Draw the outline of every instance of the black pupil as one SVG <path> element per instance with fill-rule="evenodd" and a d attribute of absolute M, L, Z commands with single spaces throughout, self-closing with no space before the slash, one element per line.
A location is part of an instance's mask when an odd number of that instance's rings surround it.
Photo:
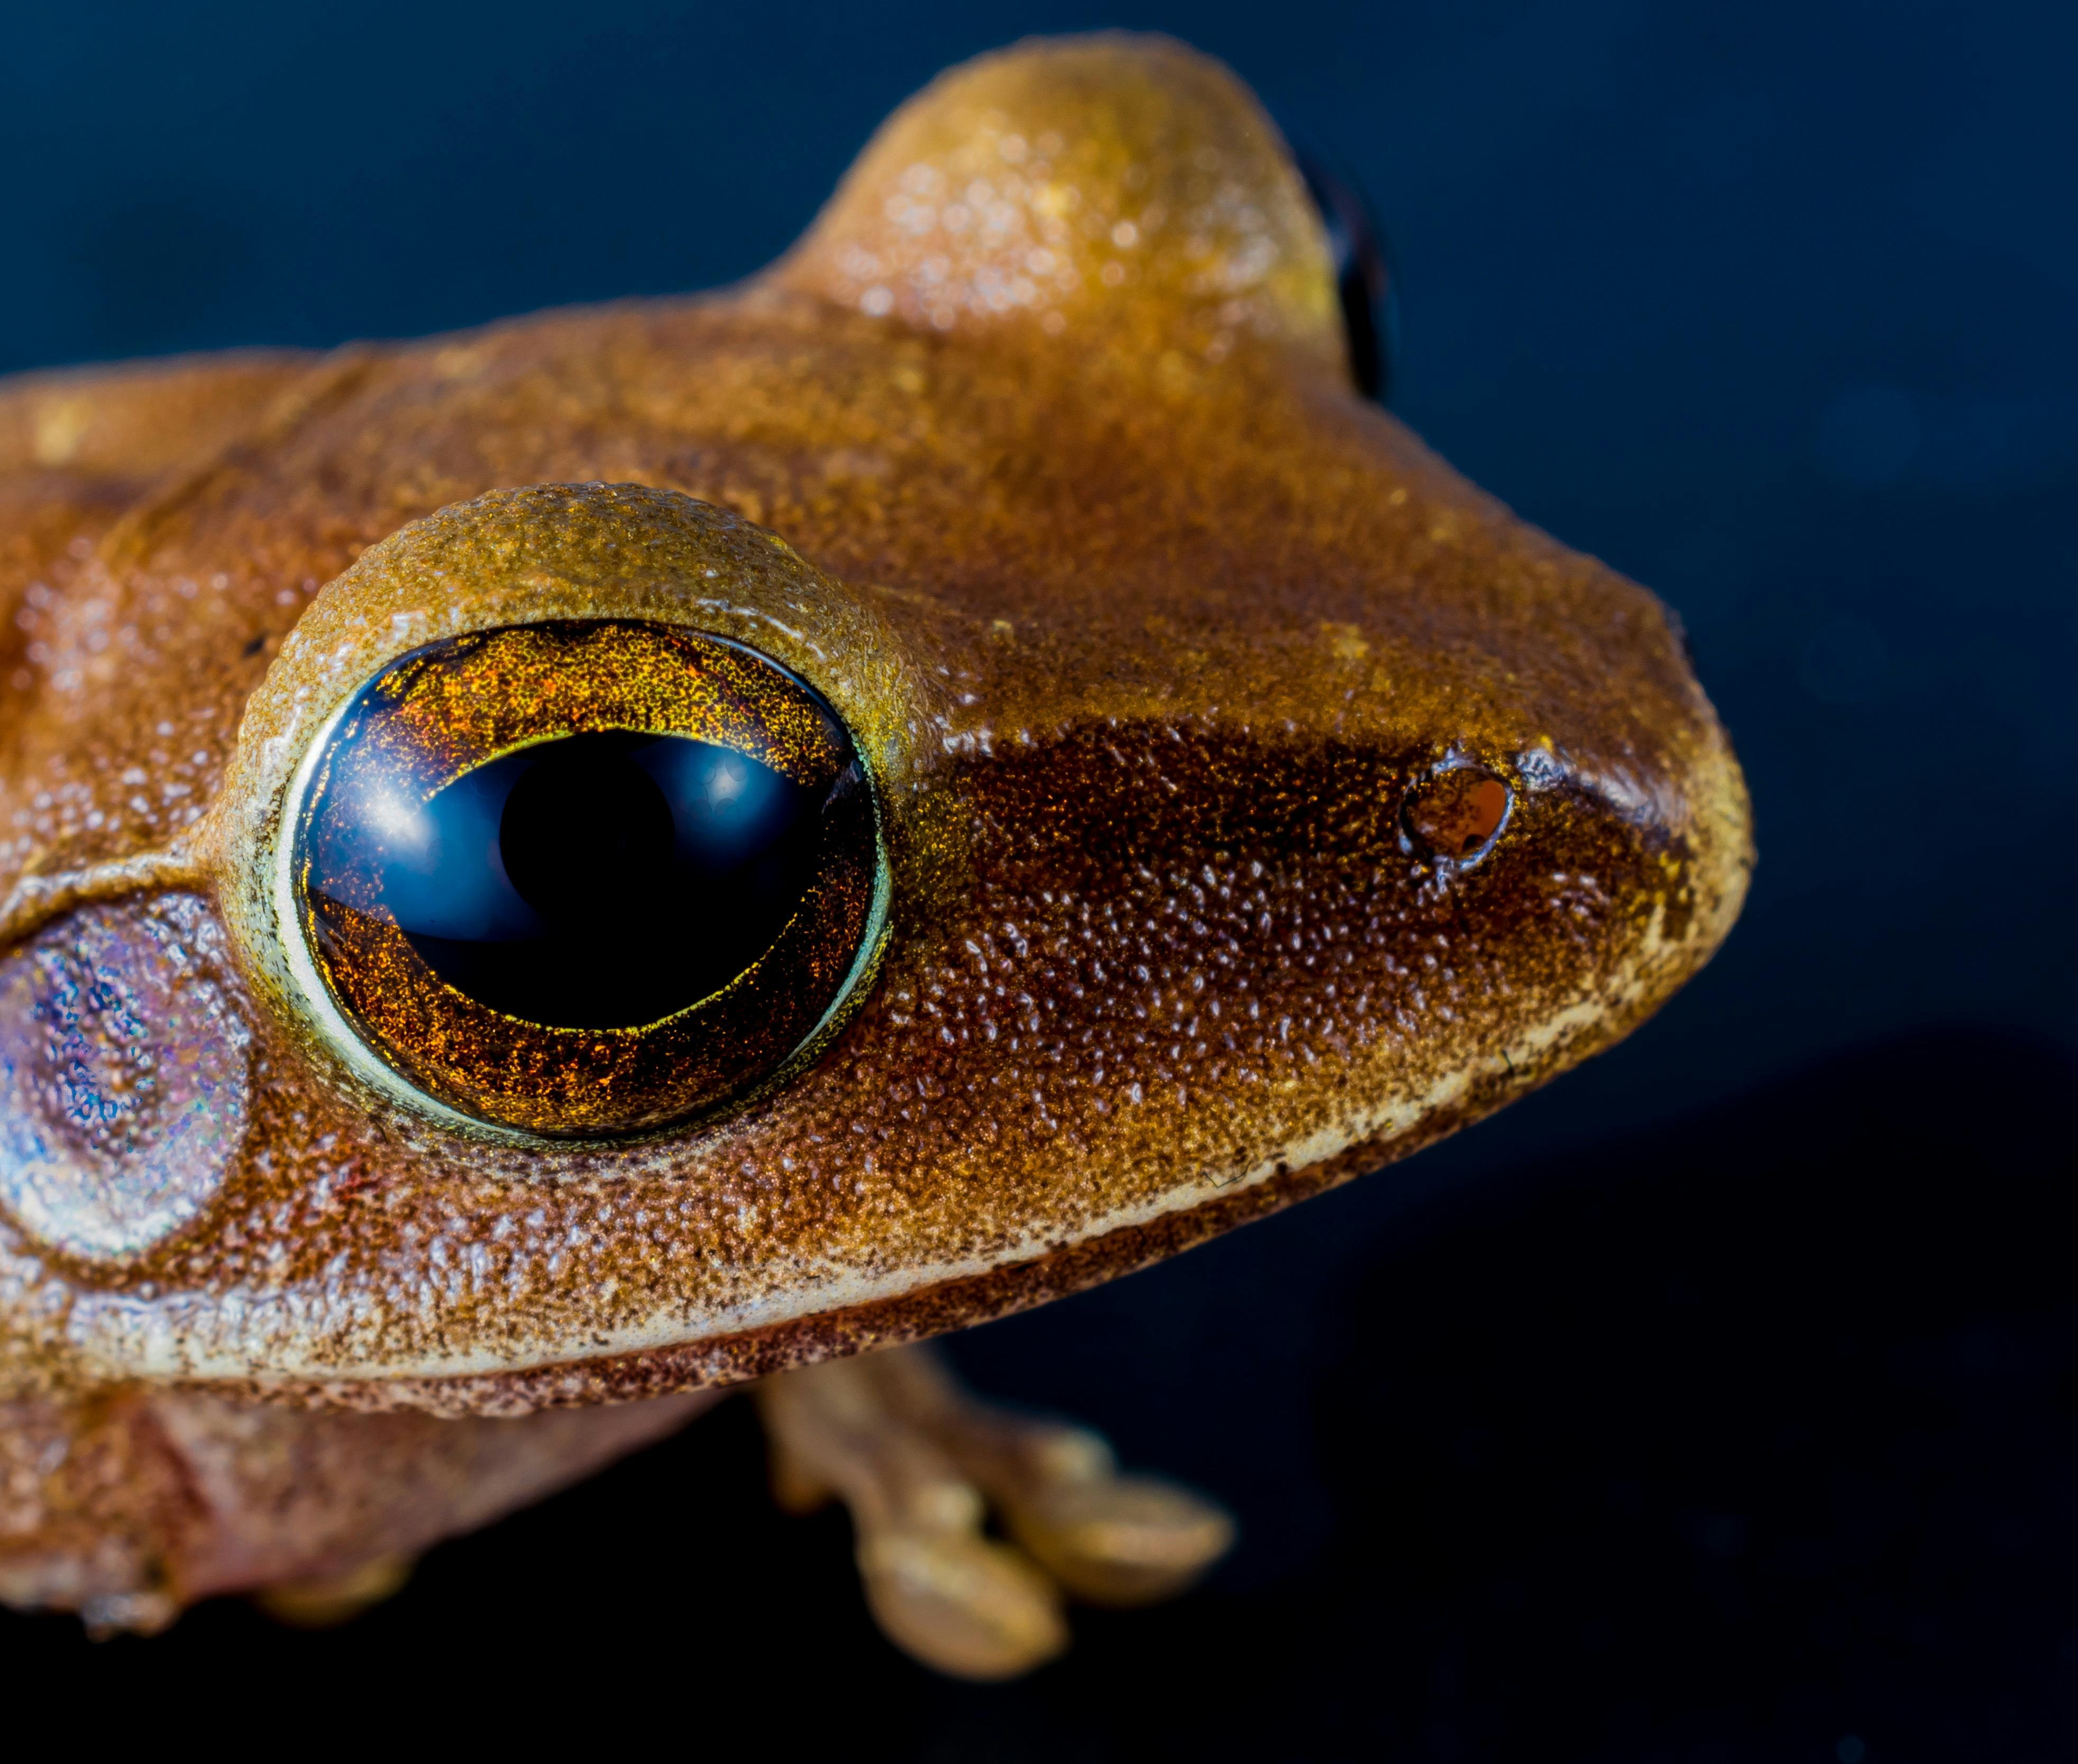
<path fill-rule="evenodd" d="M 521 771 L 505 800 L 499 822 L 498 849 L 507 878 L 522 899 L 553 924 L 570 924 L 599 903 L 603 890 L 624 903 L 659 904 L 674 880 L 678 818 L 657 778 L 611 740 L 581 737 L 554 744 Z"/>
<path fill-rule="evenodd" d="M 809 790 L 736 750 L 683 737 L 603 731 L 570 736 L 507 754 L 462 775 L 417 806 L 388 804 L 314 832 L 311 888 L 323 894 L 328 872 L 376 869 L 377 897 L 426 963 L 448 983 L 485 1005 L 539 1025 L 586 1028 L 632 1027 L 658 1020 L 720 990 L 770 948 L 817 874 L 821 811 L 830 790 Z"/>

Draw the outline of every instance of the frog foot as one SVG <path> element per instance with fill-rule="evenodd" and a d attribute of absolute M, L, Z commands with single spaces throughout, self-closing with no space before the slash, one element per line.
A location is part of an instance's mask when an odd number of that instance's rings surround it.
<path fill-rule="evenodd" d="M 416 1556 L 409 1553 L 379 1556 L 336 1575 L 278 1583 L 259 1589 L 251 1595 L 252 1602 L 274 1620 L 292 1628 L 316 1629 L 332 1628 L 350 1621 L 398 1593 L 408 1581 L 416 1563 Z"/>
<path fill-rule="evenodd" d="M 1229 1549 L 1235 1528 L 1227 1514 L 1202 1496 L 1161 1478 L 1120 1474 L 1107 1442 L 1087 1429 L 989 1404 L 962 1389 L 932 1349 L 919 1345 L 820 1364 L 766 1379 L 757 1391 L 770 1448 L 774 1497 L 789 1511 L 808 1512 L 837 1497 L 850 1510 L 867 1602 L 883 1633 L 912 1656 L 949 1674 L 978 1680 L 1012 1678 L 1059 1654 L 1069 1642 L 1063 1595 L 1112 1607 L 1149 1603 L 1184 1590 Z M 983 1531 L 991 1508 L 1012 1541 L 998 1541 Z"/>

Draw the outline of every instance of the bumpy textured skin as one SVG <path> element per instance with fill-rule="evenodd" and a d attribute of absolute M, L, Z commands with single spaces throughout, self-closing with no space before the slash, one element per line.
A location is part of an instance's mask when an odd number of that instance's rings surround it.
<path fill-rule="evenodd" d="M 1101 38 L 1028 46 L 951 73 L 889 123 L 800 247 L 765 275 L 719 295 L 549 314 L 421 344 L 22 378 L 0 387 L 0 995 L 35 1019 L 18 1036 L 54 1151 L 31 1177 L 0 1167 L 0 1382 L 19 1401 L 65 1407 L 136 1387 L 489 1415 L 665 1394 L 968 1324 L 1122 1272 L 1420 1147 L 1623 1035 L 1709 957 L 1738 909 L 1750 857 L 1742 781 L 1664 609 L 1646 592 L 1511 517 L 1350 390 L 1323 241 L 1280 141 L 1224 69 L 1162 40 Z M 268 911 L 266 869 L 290 774 L 322 717 L 389 658 L 453 630 L 584 613 L 670 617 L 753 644 L 809 679 L 845 716 L 876 770 L 895 877 L 888 945 L 869 992 L 817 1058 L 730 1110 L 639 1145 L 529 1147 L 434 1121 L 357 1072 L 300 1006 Z M 1464 761 L 1508 784 L 1509 818 L 1476 865 L 1439 863 L 1406 838 L 1402 808 L 1434 768 Z M 48 1198 L 70 1156 L 134 1219 L 178 1221 L 133 1248 Z M 244 1038 L 240 1128 L 193 1077 L 195 1036 Z M 144 924 L 176 895 L 211 918 L 192 949 Z M 122 999 L 186 999 L 177 1032 L 123 1015 Z M 219 1156 L 165 1153 L 190 1118 L 216 1124 Z"/>

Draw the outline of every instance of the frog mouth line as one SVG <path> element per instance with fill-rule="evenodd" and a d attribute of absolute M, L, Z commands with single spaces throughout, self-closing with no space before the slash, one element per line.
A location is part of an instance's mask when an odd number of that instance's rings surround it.
<path fill-rule="evenodd" d="M 758 1332 L 805 1327 L 832 1314 L 897 1306 L 954 1283 L 995 1276 L 1005 1287 L 990 1316 L 1020 1307 L 1014 1286 L 1041 1270 L 1047 1259 L 1278 1184 L 1299 1184 L 1308 1172 L 1358 1150 L 1375 1150 L 1379 1166 L 1429 1142 L 1421 1128 L 1477 1097 L 1489 1108 L 1620 1035 L 1659 995 L 1656 972 L 1669 957 L 1717 936 L 1722 927 L 1690 922 L 1679 942 L 1663 936 L 1664 909 L 1656 909 L 1631 952 L 1595 997 L 1579 999 L 1525 1030 L 1505 1046 L 1412 1096 L 1393 1098 L 1315 1128 L 1244 1169 L 1208 1176 L 1156 1200 L 1092 1219 L 1072 1233 L 1037 1233 L 990 1253 L 952 1259 L 878 1280 L 846 1270 L 787 1268 L 789 1295 L 720 1307 L 695 1321 L 682 1313 L 626 1327 L 584 1330 L 581 1352 L 546 1338 L 503 1340 L 496 1349 L 420 1355 L 372 1366 L 323 1353 L 307 1322 L 307 1295 L 291 1291 L 271 1299 L 215 1299 L 186 1293 L 149 1302 L 124 1295 L 81 1295 L 74 1303 L 69 1332 L 77 1350 L 112 1376 L 187 1382 L 234 1382 L 276 1395 L 314 1390 L 340 1401 L 365 1393 L 385 1403 L 479 1412 L 454 1386 L 477 1387 L 492 1410 L 507 1383 L 583 1378 L 585 1366 L 653 1353 L 693 1358 L 695 1370 L 667 1377 L 647 1395 L 757 1375 L 771 1365 L 743 1369 L 728 1351 L 731 1342 Z M 268 1341 L 265 1357 L 198 1346 L 212 1334 Z M 431 1400 L 411 1395 L 413 1382 L 432 1387 Z M 1096 1279 L 1125 1269 L 1107 1265 Z M 877 1328 L 872 1340 L 896 1338 Z"/>

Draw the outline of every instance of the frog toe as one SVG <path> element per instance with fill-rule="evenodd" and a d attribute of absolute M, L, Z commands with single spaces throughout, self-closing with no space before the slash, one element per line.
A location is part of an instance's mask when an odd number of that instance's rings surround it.
<path fill-rule="evenodd" d="M 1010 1535 L 1071 1594 L 1088 1603 L 1117 1606 L 1151 1603 L 1187 1589 L 1231 1547 L 1236 1531 L 1231 1518 L 1208 1497 L 1163 1478 L 1121 1474 L 1108 1443 L 1090 1428 L 985 1401 L 961 1387 L 933 1349 L 920 1347 L 875 1357 L 866 1363 L 891 1407 L 918 1427 L 995 1508 Z"/>
<path fill-rule="evenodd" d="M 913 1656 L 950 1674 L 980 1679 L 1012 1677 L 1058 1654 L 1069 1638 L 1060 1608 L 1063 1592 L 1094 1604 L 1145 1604 L 1183 1591 L 1227 1551 L 1235 1535 L 1232 1519 L 1204 1495 L 1159 1478 L 1121 1474 L 1106 1441 L 1086 1428 L 984 1402 L 961 1387 L 931 1349 L 912 1347 L 823 1364 L 767 1380 L 760 1388 L 777 1498 L 795 1512 L 839 1497 L 851 1511 L 868 1602 L 885 1634 Z M 982 1530 L 993 1508 L 1012 1543 L 996 1542 Z"/>
<path fill-rule="evenodd" d="M 352 1569 L 333 1575 L 281 1582 L 259 1589 L 252 1594 L 252 1602 L 277 1622 L 293 1628 L 326 1629 L 348 1623 L 396 1595 L 408 1582 L 417 1562 L 415 1554 L 398 1553 L 378 1556 Z"/>
<path fill-rule="evenodd" d="M 975 1534 L 884 1531 L 861 1536 L 857 1557 L 869 1605 L 883 1633 L 910 1655 L 952 1676 L 984 1681 L 1016 1678 L 1064 1652 L 1070 1639 L 1058 1592 L 1044 1573 L 1019 1550 Z"/>
<path fill-rule="evenodd" d="M 1156 1602 L 1185 1591 L 1226 1553 L 1234 1539 L 1234 1524 L 1224 1510 L 1193 1491 L 1156 1477 L 1112 1475 L 1100 1480 L 1045 1484 L 1004 1505 L 1006 1522 L 1016 1541 L 1075 1597 L 1095 1605 L 1128 1607 Z"/>

